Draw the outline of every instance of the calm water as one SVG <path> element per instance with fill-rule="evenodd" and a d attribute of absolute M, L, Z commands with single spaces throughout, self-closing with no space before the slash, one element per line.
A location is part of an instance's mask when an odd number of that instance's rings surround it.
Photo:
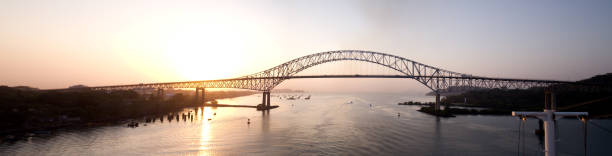
<path fill-rule="evenodd" d="M 196 114 L 191 118 L 169 121 L 165 115 L 162 123 L 158 118 L 155 122 L 136 128 L 129 128 L 125 126 L 111 126 L 80 130 L 66 130 L 56 131 L 49 136 L 32 138 L 14 143 L 4 143 L 0 145 L 0 155 L 184 155 L 517 155 L 518 148 L 524 148 L 524 155 L 541 155 L 541 141 L 532 133 L 537 126 L 537 120 L 531 119 L 526 121 L 527 132 L 523 131 L 525 135 L 524 144 L 519 145 L 519 119 L 509 116 L 459 116 L 455 118 L 437 118 L 416 111 L 419 106 L 398 106 L 397 102 L 410 100 L 423 101 L 432 101 L 433 97 L 413 97 L 390 94 L 313 94 L 311 100 L 283 100 L 273 96 L 271 102 L 281 106 L 267 113 L 250 108 L 195 108 L 185 109 L 182 113 Z M 577 120 L 564 119 L 559 122 L 558 155 L 583 155 L 583 124 Z M 588 126 L 589 155 L 609 155 L 612 151 L 610 147 L 612 135 L 596 127 Z M 239 104 L 254 105 L 262 100 L 259 94 L 251 96 L 220 100 L 221 104 Z M 598 124 L 612 130 L 612 122 L 608 120 L 593 120 Z M 249 118 L 252 124 L 246 124 Z"/>

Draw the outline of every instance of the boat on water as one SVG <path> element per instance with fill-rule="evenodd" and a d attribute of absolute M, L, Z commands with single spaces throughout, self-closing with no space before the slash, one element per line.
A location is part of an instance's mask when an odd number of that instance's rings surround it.
<path fill-rule="evenodd" d="M 297 99 L 293 96 L 291 96 L 285 99 L 289 100 L 295 100 Z"/>
<path fill-rule="evenodd" d="M 303 99 L 308 100 L 309 100 L 311 96 L 312 95 L 309 95 Z"/>

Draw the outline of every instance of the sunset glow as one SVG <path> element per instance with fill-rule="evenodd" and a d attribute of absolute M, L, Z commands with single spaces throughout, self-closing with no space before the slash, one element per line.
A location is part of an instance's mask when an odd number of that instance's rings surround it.
<path fill-rule="evenodd" d="M 354 155 L 358 156 L 429 155 L 492 155 L 499 156 L 522 155 L 612 155 L 612 80 L 612 0 L 564 0 L 548 1 L 512 0 L 184 0 L 0 0 L 0 155 L 176 155 L 180 156 L 205 155 L 223 156 L 228 155 Z"/>
<path fill-rule="evenodd" d="M 255 51 L 263 45 L 268 44 L 264 32 L 260 31 L 258 27 L 249 25 L 249 21 L 235 20 L 229 20 L 236 17 L 215 14 L 202 16 L 187 15 L 176 19 L 168 17 L 167 21 L 172 21 L 176 23 L 136 23 L 127 31 L 122 33 L 115 40 L 117 51 L 129 64 L 138 71 L 147 71 L 148 75 L 159 80 L 205 80 L 238 77 L 240 73 L 246 73 L 244 62 L 249 60 L 244 56 L 254 56 Z M 202 20 L 192 21 L 196 18 L 203 18 Z M 151 29 L 138 29 L 143 27 Z"/>
<path fill-rule="evenodd" d="M 609 68 L 611 33 L 608 29 L 612 24 L 604 6 L 592 8 L 590 4 L 558 5 L 542 12 L 539 7 L 546 3 L 508 4 L 504 2 L 489 2 L 482 4 L 489 7 L 470 6 L 431 2 L 402 2 L 398 4 L 379 3 L 363 1 L 352 3 L 344 1 L 316 2 L 311 3 L 275 1 L 257 2 L 235 2 L 195 1 L 177 3 L 158 1 L 148 3 L 115 1 L 85 1 L 80 3 L 40 1 L 36 0 L 16 1 L 9 0 L 0 2 L 0 19 L 0 69 L 3 74 L 2 83 L 10 86 L 27 85 L 42 88 L 62 88 L 77 84 L 92 86 L 141 83 L 218 79 L 238 77 L 265 70 L 295 58 L 319 52 L 347 49 L 368 50 L 393 54 L 445 69 L 483 76 L 565 80 L 579 80 L 595 74 L 605 73 Z M 383 90 L 424 92 L 428 89 L 415 84 L 389 86 L 389 80 L 367 80 L 367 84 L 350 80 L 337 85 Z M 321 86 L 288 84 L 282 83 L 280 87 L 324 91 L 337 89 Z M 589 11 L 579 11 L 570 18 L 557 18 L 572 7 Z M 311 79 L 308 83 L 328 83 L 337 81 L 326 79 Z M 506 19 L 501 21 L 489 19 Z"/>

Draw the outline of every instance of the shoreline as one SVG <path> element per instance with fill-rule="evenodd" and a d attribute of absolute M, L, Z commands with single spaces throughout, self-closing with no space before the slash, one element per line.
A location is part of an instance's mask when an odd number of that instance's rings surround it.
<path fill-rule="evenodd" d="M 207 104 L 198 105 L 194 104 L 183 105 L 168 109 L 161 109 L 150 113 L 140 114 L 133 116 L 121 117 L 105 119 L 84 121 L 85 120 L 71 121 L 60 121 L 60 123 L 47 123 L 46 125 L 42 125 L 39 123 L 28 123 L 24 122 L 22 126 L 10 129 L 3 129 L 0 133 L 0 143 L 7 143 L 14 142 L 26 139 L 29 137 L 44 136 L 53 135 L 54 131 L 62 129 L 75 129 L 94 128 L 106 126 L 122 126 L 131 122 L 146 123 L 146 119 L 154 118 L 177 112 L 187 108 L 208 107 L 233 107 L 256 108 L 256 106 L 242 105 L 214 104 Z M 218 99 L 234 98 L 239 97 L 253 95 L 249 94 L 247 95 L 242 95 L 230 96 L 222 98 L 212 99 L 209 101 L 215 101 Z M 154 101 L 149 104 L 154 105 Z M 113 116 L 109 114 L 108 116 Z"/>
<path fill-rule="evenodd" d="M 464 104 L 448 104 L 443 107 L 445 108 L 436 112 L 433 105 L 436 103 L 430 102 L 417 102 L 410 101 L 406 102 L 401 102 L 397 105 L 404 105 L 421 106 L 421 108 L 417 111 L 428 114 L 436 116 L 445 117 L 456 117 L 456 115 L 511 115 L 511 111 L 501 108 L 481 106 L 468 105 Z M 464 108 L 451 108 L 453 107 L 466 107 Z M 476 108 L 482 108 L 480 109 L 474 109 Z"/>

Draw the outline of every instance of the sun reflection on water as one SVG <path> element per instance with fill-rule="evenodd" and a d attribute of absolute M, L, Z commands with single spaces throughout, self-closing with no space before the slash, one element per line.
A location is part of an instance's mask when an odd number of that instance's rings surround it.
<path fill-rule="evenodd" d="M 211 130 L 211 122 L 214 116 L 213 114 L 213 110 L 209 107 L 202 107 L 204 108 L 200 108 L 197 110 L 197 114 L 199 121 L 201 121 L 200 141 L 199 152 L 200 150 L 199 155 L 210 155 L 210 151 L 212 144 L 210 143 L 212 135 Z"/>

